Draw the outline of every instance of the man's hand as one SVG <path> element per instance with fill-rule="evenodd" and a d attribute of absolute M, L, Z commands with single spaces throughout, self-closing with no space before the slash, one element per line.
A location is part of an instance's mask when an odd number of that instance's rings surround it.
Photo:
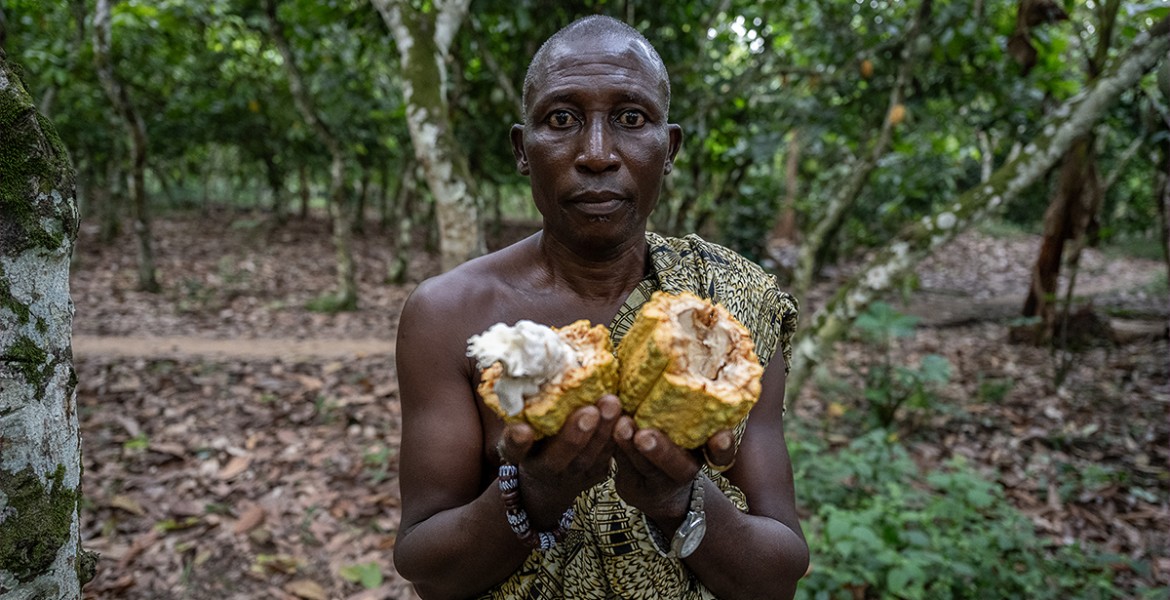
<path fill-rule="evenodd" d="M 622 416 L 615 426 L 615 439 L 619 451 L 615 455 L 618 467 L 615 482 L 618 493 L 626 502 L 638 508 L 657 523 L 677 527 L 688 510 L 692 481 L 700 467 L 700 453 L 676 446 L 662 431 L 654 429 L 637 429 L 632 417 Z M 710 439 L 702 452 L 714 467 L 726 467 L 734 463 L 735 451 L 733 433 L 728 430 L 721 430 Z"/>
<path fill-rule="evenodd" d="M 534 430 L 527 424 L 511 424 L 505 427 L 498 447 L 502 459 L 518 466 L 522 498 L 531 521 L 538 530 L 553 529 L 565 509 L 569 508 L 579 494 L 607 477 L 614 452 L 613 429 L 621 413 L 621 403 L 614 395 L 606 395 L 599 399 L 596 405 L 579 408 L 568 418 L 560 432 L 554 436 L 535 442 Z"/>

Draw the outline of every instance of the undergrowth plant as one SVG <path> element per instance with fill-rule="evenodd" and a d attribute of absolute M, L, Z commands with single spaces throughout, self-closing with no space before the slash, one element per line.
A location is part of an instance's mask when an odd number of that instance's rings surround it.
<path fill-rule="evenodd" d="M 863 394 L 874 424 L 880 428 L 888 428 L 894 423 L 903 408 L 924 409 L 931 407 L 936 389 L 950 380 L 951 366 L 947 359 L 937 354 L 929 354 L 923 357 L 917 366 L 910 366 L 895 359 L 895 339 L 912 336 L 918 318 L 897 312 L 887 303 L 875 302 L 854 322 L 859 335 L 878 352 L 878 359 L 864 367 L 865 388 Z"/>
<path fill-rule="evenodd" d="M 799 500 L 812 514 L 802 523 L 811 551 L 811 572 L 801 581 L 796 598 L 822 600 L 864 598 L 919 599 L 923 598 L 974 599 L 978 598 L 1083 599 L 1132 597 L 1133 590 L 1121 590 L 1113 583 L 1116 566 L 1140 568 L 1119 557 L 1074 545 L 1053 544 L 1037 535 L 1031 522 L 1008 503 L 1000 486 L 983 478 L 962 460 L 951 461 L 938 470 L 921 472 L 904 448 L 888 432 L 876 429 L 856 438 L 845 447 L 833 451 L 817 437 L 796 432 L 789 439 Z"/>

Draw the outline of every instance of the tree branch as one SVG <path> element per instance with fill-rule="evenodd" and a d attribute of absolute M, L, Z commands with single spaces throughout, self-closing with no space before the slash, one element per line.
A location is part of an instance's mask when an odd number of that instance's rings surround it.
<path fill-rule="evenodd" d="M 895 242 L 879 252 L 859 274 L 840 288 L 829 302 L 814 314 L 808 326 L 799 332 L 788 382 L 788 398 L 795 398 L 815 367 L 828 356 L 834 344 L 864 309 L 932 251 L 950 241 L 973 223 L 979 222 L 1045 175 L 1061 158 L 1078 138 L 1088 133 L 1123 92 L 1131 88 L 1170 51 L 1170 17 L 1166 17 L 1136 38 L 1129 50 L 1106 69 L 1097 80 L 1050 115 L 1037 138 L 1025 146 L 1018 157 L 998 169 L 989 180 L 962 194 L 941 211 L 905 229 Z"/>

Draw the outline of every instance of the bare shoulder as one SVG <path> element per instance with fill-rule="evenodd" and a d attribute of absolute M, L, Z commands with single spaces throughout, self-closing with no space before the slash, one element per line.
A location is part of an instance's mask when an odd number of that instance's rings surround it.
<path fill-rule="evenodd" d="M 453 355 L 463 358 L 462 350 L 468 337 L 481 332 L 497 322 L 514 320 L 515 280 L 523 277 L 531 240 L 523 240 L 511 246 L 467 262 L 447 272 L 424 281 L 414 290 L 404 305 L 399 327 L 399 351 L 418 351 L 420 345 L 426 345 L 447 356 Z"/>

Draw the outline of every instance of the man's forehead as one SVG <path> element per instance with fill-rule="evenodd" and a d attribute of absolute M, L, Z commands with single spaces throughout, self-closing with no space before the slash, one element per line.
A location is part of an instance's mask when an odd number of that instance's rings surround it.
<path fill-rule="evenodd" d="M 618 33 L 595 36 L 574 36 L 560 41 L 545 54 L 544 59 L 535 74 L 534 87 L 537 91 L 548 83 L 547 78 L 553 72 L 582 69 L 599 64 L 610 64 L 613 58 L 618 57 L 633 59 L 632 66 L 636 66 L 653 78 L 655 86 L 663 86 L 667 85 L 652 49 L 645 41 Z"/>

